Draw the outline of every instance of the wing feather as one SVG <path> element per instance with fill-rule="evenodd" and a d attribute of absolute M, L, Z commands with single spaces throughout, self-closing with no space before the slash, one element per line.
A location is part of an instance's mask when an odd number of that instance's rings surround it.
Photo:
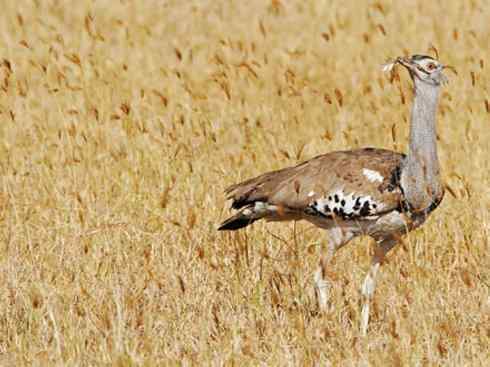
<path fill-rule="evenodd" d="M 282 208 L 311 215 L 334 215 L 358 219 L 373 217 L 398 208 L 402 199 L 402 193 L 397 182 L 401 165 L 404 155 L 388 150 L 372 148 L 365 148 L 351 151 L 339 151 L 325 154 L 313 158 L 296 166 L 266 173 L 238 184 L 230 186 L 226 191 L 227 198 L 232 200 L 232 207 L 237 209 L 259 201 Z"/>

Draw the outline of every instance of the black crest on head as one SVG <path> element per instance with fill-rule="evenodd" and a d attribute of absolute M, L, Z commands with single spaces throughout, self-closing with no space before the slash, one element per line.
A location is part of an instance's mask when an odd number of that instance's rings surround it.
<path fill-rule="evenodd" d="M 434 60 L 436 60 L 432 57 L 427 55 L 420 55 L 416 54 L 418 55 L 413 55 L 411 58 L 412 61 L 420 61 L 425 59 Z"/>

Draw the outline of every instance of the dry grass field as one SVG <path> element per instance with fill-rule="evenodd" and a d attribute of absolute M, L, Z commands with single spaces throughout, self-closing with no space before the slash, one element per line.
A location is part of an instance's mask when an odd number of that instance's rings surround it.
<path fill-rule="evenodd" d="M 5 0 L 0 16 L 0 366 L 153 366 L 158 365 L 273 366 L 490 366 L 490 158 L 490 4 L 486 1 L 368 1 L 210 0 L 192 1 L 107 1 Z M 318 314 L 311 278 L 321 251 L 326 250 L 326 234 L 304 223 L 270 224 L 259 222 L 241 232 L 217 233 L 217 225 L 230 214 L 223 192 L 225 186 L 265 171 L 286 166 L 332 150 L 369 146 L 406 150 L 412 86 L 405 70 L 392 79 L 382 74 L 380 65 L 391 57 L 414 53 L 428 53 L 431 46 L 437 47 L 442 61 L 456 68 L 442 94 L 438 123 L 440 159 L 448 192 L 442 204 L 425 225 L 405 238 L 390 254 L 380 273 L 368 338 L 359 336 L 360 286 L 368 268 L 373 243 L 367 238 L 358 239 L 337 253 L 329 274 L 334 282 L 330 311 Z"/>

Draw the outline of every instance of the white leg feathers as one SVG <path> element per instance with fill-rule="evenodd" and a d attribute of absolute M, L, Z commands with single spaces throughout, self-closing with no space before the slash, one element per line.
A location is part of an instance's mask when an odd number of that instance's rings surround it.
<path fill-rule="evenodd" d="M 330 288 L 330 284 L 323 274 L 323 268 L 324 267 L 320 266 L 315 273 L 314 278 L 317 295 L 318 306 L 321 311 L 326 311 L 328 303 Z"/>
<path fill-rule="evenodd" d="M 315 273 L 314 278 L 318 304 L 320 311 L 324 311 L 327 309 L 331 285 L 326 275 L 327 269 L 336 250 L 348 243 L 353 237 L 352 233 L 336 226 L 335 228 L 329 230 L 329 241 L 326 255 L 321 256 L 319 267 Z"/>
<path fill-rule="evenodd" d="M 363 303 L 361 317 L 361 333 L 363 336 L 366 335 L 369 321 L 369 317 L 370 303 L 373 296 L 376 285 L 376 277 L 380 266 L 379 262 L 372 264 L 370 269 L 364 281 L 361 291 L 363 298 Z"/>
<path fill-rule="evenodd" d="M 338 227 L 329 230 L 330 239 L 327 252 L 320 260 L 320 265 L 314 275 L 314 279 L 319 311 L 324 311 L 327 309 L 331 290 L 331 285 L 327 276 L 327 269 L 334 254 L 337 250 L 346 244 L 354 237 L 354 233 Z M 370 269 L 364 280 L 361 290 L 363 301 L 360 324 L 361 333 L 363 336 L 367 334 L 370 312 L 370 304 L 373 298 L 376 287 L 377 276 L 382 263 L 387 253 L 396 245 L 397 241 L 393 238 L 389 237 L 378 241 L 376 246 L 375 253 L 373 257 Z"/>
<path fill-rule="evenodd" d="M 380 241 L 377 245 L 370 269 L 363 283 L 361 290 L 363 301 L 361 316 L 361 335 L 366 336 L 369 322 L 370 304 L 375 292 L 377 274 L 382 262 L 388 251 L 396 245 L 396 240 L 391 238 Z"/>

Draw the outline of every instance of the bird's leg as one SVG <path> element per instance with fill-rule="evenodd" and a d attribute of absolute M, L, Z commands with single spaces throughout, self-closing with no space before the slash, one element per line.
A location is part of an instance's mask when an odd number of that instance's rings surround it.
<path fill-rule="evenodd" d="M 321 311 L 325 311 L 327 308 L 330 288 L 331 286 L 327 276 L 327 268 L 331 261 L 337 249 L 338 249 L 347 243 L 353 236 L 353 234 L 342 229 L 342 228 L 337 227 L 329 230 L 330 238 L 326 254 L 321 256 L 319 266 L 314 276 L 315 285 L 317 296 L 318 306 Z"/>
<path fill-rule="evenodd" d="M 366 335 L 369 321 L 370 303 L 373 297 L 376 285 L 376 277 L 381 264 L 389 250 L 395 246 L 397 242 L 394 238 L 389 238 L 381 241 L 377 244 L 370 269 L 363 283 L 361 291 L 363 298 L 363 303 L 361 317 L 361 333 L 364 337 Z"/>
<path fill-rule="evenodd" d="M 331 260 L 336 250 L 336 244 L 331 240 L 328 244 L 327 253 L 326 255 L 322 255 L 320 259 L 320 263 L 314 277 L 317 294 L 318 306 L 321 311 L 325 311 L 327 309 L 327 305 L 329 296 L 329 291 L 330 285 L 327 279 L 327 267 Z"/>

